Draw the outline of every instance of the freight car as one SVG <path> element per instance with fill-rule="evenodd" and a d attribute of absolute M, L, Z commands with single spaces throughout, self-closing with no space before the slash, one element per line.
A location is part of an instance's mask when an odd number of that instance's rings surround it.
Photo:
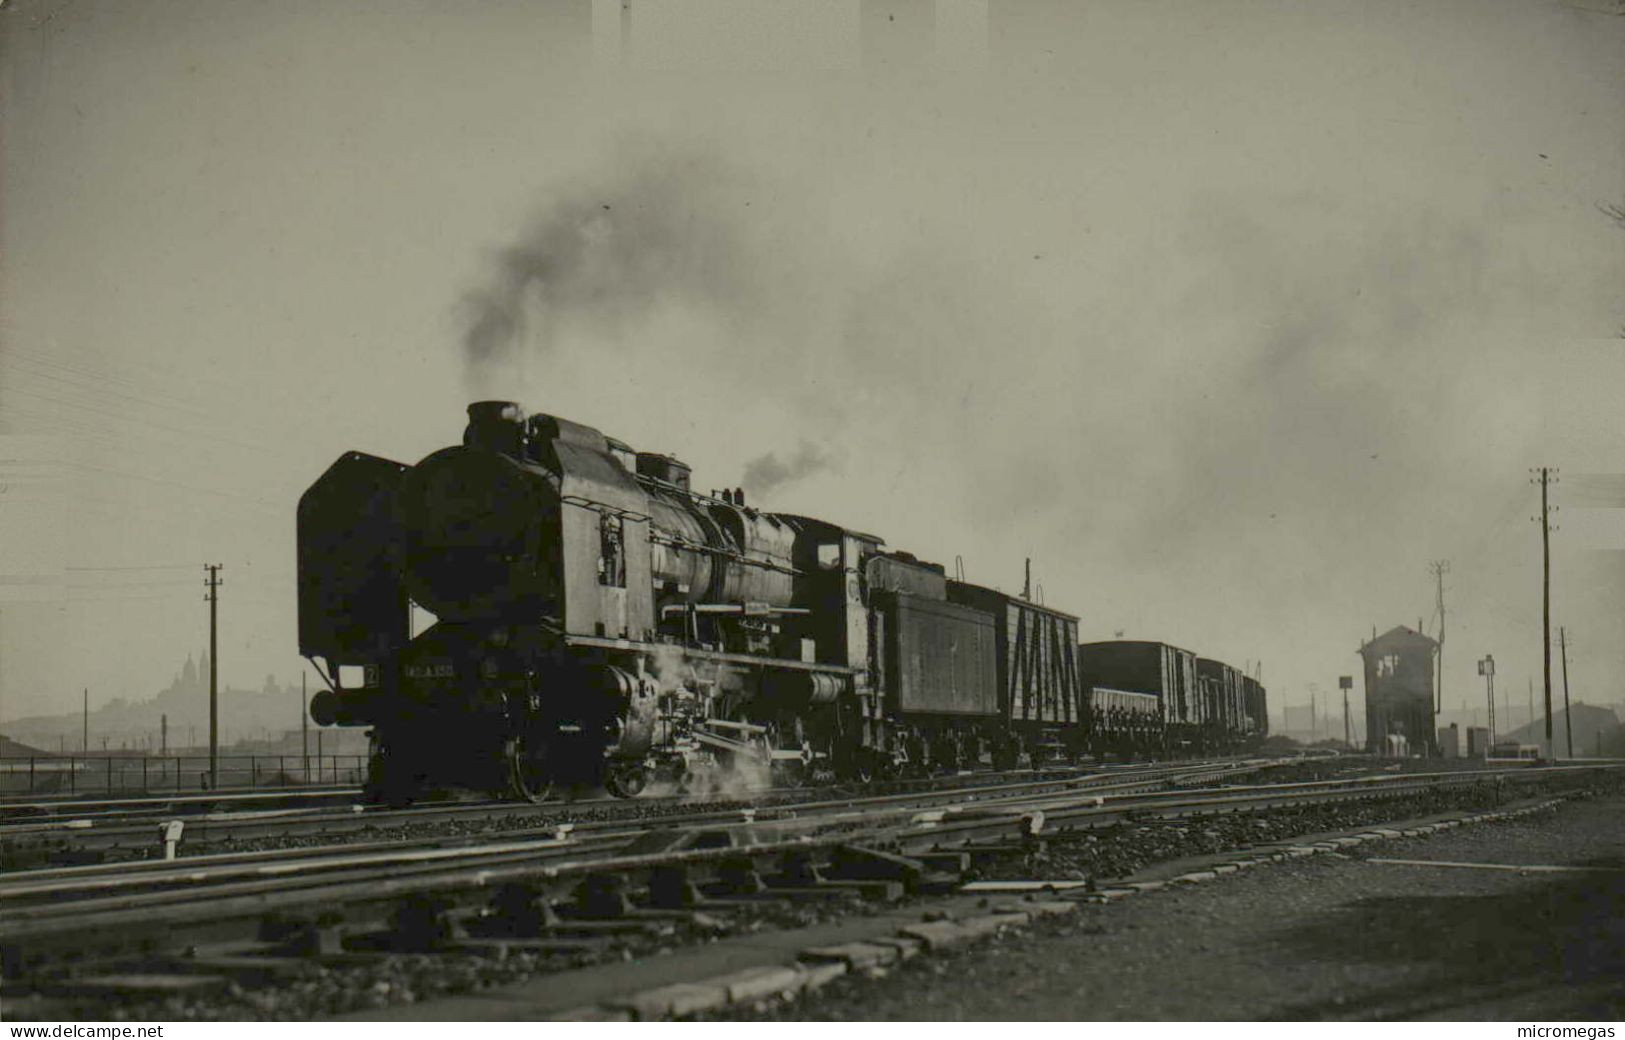
<path fill-rule="evenodd" d="M 1158 726 L 1148 735 L 1131 720 L 1115 718 L 1105 704 L 1099 707 L 1091 700 L 1090 732 L 1092 748 L 1097 754 L 1106 751 L 1176 752 L 1198 747 L 1202 717 L 1197 689 L 1196 654 L 1159 642 L 1121 640 L 1083 644 L 1079 650 L 1085 688 L 1132 691 L 1152 696 L 1159 703 Z"/>
<path fill-rule="evenodd" d="M 1263 685 L 1234 667 L 1161 642 L 1119 640 L 1083 644 L 1079 649 L 1084 688 L 1091 693 L 1089 715 L 1084 721 L 1091 750 L 1175 755 L 1235 750 L 1267 732 L 1266 694 Z M 1093 696 L 1096 691 L 1122 691 L 1150 695 L 1160 708 L 1157 726 L 1147 727 L 1137 715 L 1124 712 L 1126 705 L 1110 698 Z"/>
<path fill-rule="evenodd" d="M 1162 699 L 1154 694 L 1092 686 L 1084 692 L 1085 716 L 1088 720 L 1089 747 L 1092 754 L 1126 756 L 1163 751 L 1166 733 L 1162 717 Z"/>
<path fill-rule="evenodd" d="M 368 784 L 372 796 L 398 804 L 429 788 L 463 785 L 539 801 L 559 782 L 595 782 L 622 796 L 635 795 L 656 772 L 680 777 L 721 768 L 767 775 L 780 768 L 852 778 L 1082 754 L 1114 707 L 1097 711 L 1080 674 L 1076 617 L 1018 596 L 946 578 L 943 568 L 886 548 L 883 539 L 822 520 L 755 509 L 737 489 L 703 494 L 692 488 L 690 468 L 667 453 L 640 452 L 589 427 L 496 400 L 470 405 L 462 442 L 409 465 L 354 451 L 341 456 L 300 498 L 297 525 L 299 647 L 328 681 L 309 708 L 318 724 L 369 726 L 372 745 Z M 1189 728 L 1203 695 L 1184 671 L 1165 721 Z"/>
<path fill-rule="evenodd" d="M 1243 704 L 1244 710 L 1243 735 L 1248 738 L 1261 738 L 1268 735 L 1269 725 L 1265 690 L 1260 681 L 1253 677 L 1243 675 Z"/>
<path fill-rule="evenodd" d="M 1199 697 L 1202 703 L 1203 724 L 1203 748 L 1223 746 L 1233 734 L 1240 732 L 1241 722 L 1242 674 L 1238 669 L 1219 661 L 1207 658 L 1197 658 L 1197 668 Z"/>
<path fill-rule="evenodd" d="M 1005 728 L 993 757 L 995 766 L 1011 768 L 1024 755 L 1054 759 L 1070 757 L 1078 751 L 1082 736 L 1080 715 L 1082 692 L 1077 665 L 1077 617 L 1027 599 L 959 580 L 947 583 L 947 599 L 990 615 L 994 622 L 998 709 Z"/>

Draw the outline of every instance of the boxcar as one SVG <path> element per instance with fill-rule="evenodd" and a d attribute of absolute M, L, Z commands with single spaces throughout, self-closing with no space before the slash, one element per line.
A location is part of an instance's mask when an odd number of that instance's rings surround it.
<path fill-rule="evenodd" d="M 1070 751 L 1081 750 L 1082 689 L 1077 661 L 1077 617 L 1022 598 L 966 582 L 947 581 L 947 601 L 992 615 L 994 625 L 996 673 L 1000 712 L 1026 749 L 1061 746 Z"/>
<path fill-rule="evenodd" d="M 1268 734 L 1269 728 L 1267 706 L 1265 690 L 1257 679 L 1244 675 L 1242 680 L 1244 692 L 1246 715 L 1245 731 L 1248 735 L 1260 737 Z"/>
<path fill-rule="evenodd" d="M 1225 747 L 1232 743 L 1241 731 L 1243 689 L 1241 672 L 1232 666 L 1213 659 L 1197 658 L 1198 683 L 1203 709 L 1203 722 L 1204 746 L 1213 749 Z"/>

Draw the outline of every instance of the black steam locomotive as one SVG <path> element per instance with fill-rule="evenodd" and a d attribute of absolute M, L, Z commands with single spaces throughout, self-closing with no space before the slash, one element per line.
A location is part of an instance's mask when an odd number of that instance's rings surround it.
<path fill-rule="evenodd" d="M 1263 692 L 1243 703 L 1242 678 L 1231 668 L 1184 702 L 1183 685 L 1151 686 L 1151 672 L 1114 666 L 1098 688 L 1087 675 L 1091 649 L 1078 647 L 1076 617 L 1023 598 L 948 578 L 943 568 L 885 548 L 881 539 L 814 518 L 758 511 L 737 491 L 697 493 L 687 466 L 667 454 L 637 451 L 593 429 L 502 401 L 471 404 L 463 440 L 410 466 L 354 451 L 341 457 L 303 494 L 298 511 L 299 642 L 330 685 L 310 702 L 317 724 L 371 726 L 370 791 L 396 804 L 429 787 L 464 786 L 540 801 L 556 783 L 601 783 L 616 795 L 635 796 L 654 774 L 683 775 L 717 769 L 856 778 L 1017 762 L 1103 750 L 1217 749 L 1263 731 Z M 427 612 L 433 623 L 414 633 L 414 619 Z"/>

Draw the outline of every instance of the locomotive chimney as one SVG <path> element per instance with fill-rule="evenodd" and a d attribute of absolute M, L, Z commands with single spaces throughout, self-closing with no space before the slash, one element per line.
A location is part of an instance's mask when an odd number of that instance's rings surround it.
<path fill-rule="evenodd" d="M 480 401 L 467 406 L 469 421 L 463 436 L 464 446 L 478 446 L 517 457 L 523 456 L 525 414 L 517 403 L 504 401 Z"/>

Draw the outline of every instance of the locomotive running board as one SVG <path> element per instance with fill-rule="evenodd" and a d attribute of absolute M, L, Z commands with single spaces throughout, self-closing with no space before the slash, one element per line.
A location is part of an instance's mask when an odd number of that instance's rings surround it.
<path fill-rule="evenodd" d="M 633 640 L 581 635 L 565 635 L 565 645 L 639 652 L 668 652 L 675 647 L 691 658 L 754 667 L 770 667 L 778 669 L 856 676 L 862 673 L 862 669 L 830 664 L 811 663 L 793 659 L 774 658 L 682 647 L 675 644 L 660 644 Z"/>

